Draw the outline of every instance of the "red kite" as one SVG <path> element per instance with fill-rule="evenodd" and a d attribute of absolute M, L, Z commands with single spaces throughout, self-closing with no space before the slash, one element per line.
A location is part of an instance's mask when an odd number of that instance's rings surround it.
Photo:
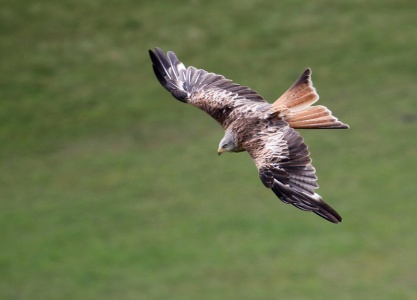
<path fill-rule="evenodd" d="M 257 166 L 260 178 L 264 185 L 272 190 L 284 203 L 291 204 L 302 210 L 311 211 L 331 222 L 337 223 L 342 220 L 341 216 L 320 197 L 314 190 L 318 188 L 317 179 L 314 168 L 311 163 L 310 154 L 302 138 L 294 129 L 346 129 L 350 127 L 333 116 L 330 110 L 321 105 L 311 106 L 320 98 L 311 82 L 311 70 L 307 68 L 297 81 L 277 100 L 272 104 L 268 103 L 256 92 L 247 87 L 234 83 L 223 76 L 208 72 L 191 66 L 187 68 L 180 62 L 175 54 L 170 51 L 165 55 L 161 49 L 157 48 L 153 51 L 149 51 L 155 74 L 162 86 L 181 102 L 188 103 L 206 112 L 218 122 L 225 130 L 225 134 L 219 144 L 218 153 L 247 151 Z"/>

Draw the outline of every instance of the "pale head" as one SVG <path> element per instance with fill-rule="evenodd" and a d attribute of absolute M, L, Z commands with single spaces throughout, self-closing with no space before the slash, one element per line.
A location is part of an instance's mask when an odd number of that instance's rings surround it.
<path fill-rule="evenodd" d="M 221 141 L 220 140 L 218 151 L 217 150 L 218 155 L 220 155 L 224 152 L 238 152 L 237 137 L 235 133 L 230 130 L 226 130 L 225 134 Z"/>

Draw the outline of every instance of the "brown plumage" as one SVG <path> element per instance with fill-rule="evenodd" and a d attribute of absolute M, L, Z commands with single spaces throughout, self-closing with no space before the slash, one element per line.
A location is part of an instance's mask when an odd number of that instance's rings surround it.
<path fill-rule="evenodd" d="M 318 188 L 315 170 L 311 163 L 310 154 L 300 135 L 292 128 L 319 129 L 345 129 L 349 126 L 341 122 L 324 106 L 312 106 L 319 98 L 311 81 L 311 70 L 307 69 L 295 83 L 277 100 L 272 104 L 265 101 L 259 94 L 247 87 L 236 84 L 222 76 L 192 67 L 186 68 L 178 59 L 174 53 L 170 51 L 166 55 L 157 47 L 154 52 L 149 50 L 155 74 L 162 85 L 177 99 L 182 102 L 188 103 L 204 111 L 214 118 L 225 129 L 225 135 L 220 143 L 218 153 L 247 151 L 253 159 L 258 169 L 260 178 L 264 185 L 269 188 L 285 203 L 289 203 L 303 210 L 311 211 L 333 223 L 339 223 L 342 219 L 339 214 L 327 204 L 313 191 Z"/>

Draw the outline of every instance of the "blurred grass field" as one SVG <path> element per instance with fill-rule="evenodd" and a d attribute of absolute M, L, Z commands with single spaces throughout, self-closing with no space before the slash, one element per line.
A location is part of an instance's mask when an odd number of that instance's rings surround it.
<path fill-rule="evenodd" d="M 0 299 L 415 299 L 417 295 L 417 243 L 415 214 L 417 210 L 417 58 L 417 3 L 413 1 L 256 1 L 252 0 L 234 1 L 97 1 L 8 1 L 0 3 Z M 175 51 L 183 63 L 222 74 L 238 83 L 250 86 L 271 102 L 287 89 L 307 66 L 312 68 L 314 83 L 321 97 L 320 103 L 330 108 L 337 117 L 352 126 L 349 131 L 303 131 L 319 176 L 319 194 L 344 217 L 341 225 L 333 225 L 314 215 L 283 204 L 259 180 L 255 166 L 247 154 L 216 156 L 217 145 L 224 132 L 215 122 L 201 111 L 176 101 L 159 84 L 153 74 L 147 50 L 155 47 Z"/>

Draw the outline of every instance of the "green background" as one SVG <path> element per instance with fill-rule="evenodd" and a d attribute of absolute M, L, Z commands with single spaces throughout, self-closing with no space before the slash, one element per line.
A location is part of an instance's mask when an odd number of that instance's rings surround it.
<path fill-rule="evenodd" d="M 412 299 L 417 297 L 416 175 L 417 163 L 417 42 L 417 1 L 329 1 L 181 0 L 165 1 L 88 1 L 5 0 L 0 6 L 0 299 Z M 223 133 L 219 125 L 203 112 L 177 101 L 162 88 L 154 77 L 147 51 L 155 47 L 175 51 L 183 63 L 222 74 L 238 83 L 252 87 L 270 102 L 279 97 L 307 67 L 312 67 L 314 83 L 321 97 L 320 102 L 351 127 L 349 131 L 301 131 L 311 151 L 321 187 L 317 192 L 345 218 L 341 224 L 334 225 L 314 215 L 283 204 L 259 180 L 255 166 L 246 153 L 216 156 L 217 145 Z"/>

